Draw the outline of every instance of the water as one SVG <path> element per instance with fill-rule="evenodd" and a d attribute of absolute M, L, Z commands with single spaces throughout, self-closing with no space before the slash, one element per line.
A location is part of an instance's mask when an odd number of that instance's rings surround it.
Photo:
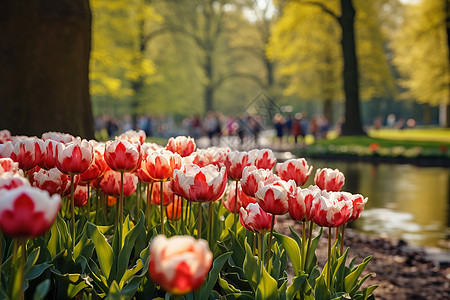
<path fill-rule="evenodd" d="M 345 174 L 346 182 L 342 190 L 348 192 L 361 194 L 369 199 L 361 218 L 355 221 L 351 226 L 363 232 L 403 239 L 413 246 L 429 246 L 450 249 L 450 169 L 435 167 L 421 167 L 404 164 L 374 164 L 362 162 L 325 161 L 313 159 L 307 159 L 308 163 L 314 167 L 313 173 L 305 186 L 313 183 L 313 176 L 316 169 L 326 167 L 340 170 Z"/>

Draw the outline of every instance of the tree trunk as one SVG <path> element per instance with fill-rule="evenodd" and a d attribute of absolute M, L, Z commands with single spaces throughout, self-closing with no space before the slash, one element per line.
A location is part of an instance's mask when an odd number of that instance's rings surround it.
<path fill-rule="evenodd" d="M 2 0 L 0 4 L 0 35 L 2 39 L 0 46 L 0 99 L 3 114 L 0 120 L 0 128 L 9 129 L 12 134 L 34 135 L 38 136 L 47 131 L 60 131 L 87 138 L 94 138 L 93 120 L 89 92 L 89 61 L 91 45 L 91 15 L 89 0 L 49 0 L 45 1 L 25 0 Z"/>
<path fill-rule="evenodd" d="M 323 104 L 323 114 L 324 116 L 328 121 L 331 126 L 334 122 L 333 117 L 333 102 L 331 98 L 326 98 Z"/>
<path fill-rule="evenodd" d="M 340 25 L 342 29 L 342 38 L 341 43 L 343 54 L 344 67 L 343 68 L 344 87 L 345 97 L 345 122 L 342 127 L 342 135 L 348 136 L 361 135 L 365 135 L 362 126 L 360 114 L 359 94 L 358 66 L 357 62 L 355 40 L 354 25 L 355 13 L 356 13 L 351 0 L 341 0 L 342 15 L 338 19 Z"/>
<path fill-rule="evenodd" d="M 450 74 L 450 2 L 449 0 L 445 0 L 445 4 L 446 22 L 447 45 L 448 55 L 448 61 L 447 63 L 448 67 L 448 71 Z M 450 82 L 447 83 L 448 87 L 448 98 L 446 103 L 447 105 L 445 123 L 445 127 L 450 127 Z"/>
<path fill-rule="evenodd" d="M 213 84 L 213 70 L 212 57 L 210 53 L 205 54 L 205 60 L 204 69 L 205 75 L 207 82 L 204 87 L 204 104 L 205 114 L 210 111 L 213 111 L 214 107 L 213 106 L 214 99 L 213 98 L 214 89 Z"/>

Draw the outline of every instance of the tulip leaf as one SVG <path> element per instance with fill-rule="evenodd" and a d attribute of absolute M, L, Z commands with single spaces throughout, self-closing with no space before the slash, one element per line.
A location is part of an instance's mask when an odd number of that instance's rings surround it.
<path fill-rule="evenodd" d="M 245 243 L 245 247 L 246 253 L 245 258 L 243 264 L 243 269 L 246 277 L 253 291 L 257 291 L 256 290 L 260 281 L 260 264 L 258 264 L 258 260 L 254 257 L 252 251 L 249 246 L 246 238 Z"/>
<path fill-rule="evenodd" d="M 289 237 L 274 232 L 273 234 L 278 241 L 282 244 L 291 261 L 296 275 L 299 275 L 300 271 L 301 261 L 300 254 L 300 250 L 298 245 L 295 240 Z"/>
<path fill-rule="evenodd" d="M 361 264 L 357 266 L 355 270 L 345 277 L 345 291 L 351 294 L 353 292 L 354 292 L 355 285 L 359 277 L 367 265 L 370 260 L 372 256 L 369 256 L 365 258 Z"/>
<path fill-rule="evenodd" d="M 219 276 L 219 274 L 223 266 L 230 256 L 231 256 L 232 252 L 228 252 L 223 254 L 214 260 L 212 267 L 202 287 L 201 291 L 201 295 L 200 299 L 207 299 L 211 293 L 212 290 Z"/>
<path fill-rule="evenodd" d="M 261 279 L 258 286 L 256 290 L 255 299 L 255 300 L 270 299 L 279 299 L 278 288 L 276 280 L 270 276 L 267 272 L 263 266 L 261 269 Z"/>
<path fill-rule="evenodd" d="M 71 299 L 75 297 L 79 292 L 85 288 L 93 287 L 89 283 L 87 278 L 83 279 L 80 274 L 62 274 L 55 268 L 53 267 L 50 269 L 55 276 L 56 276 L 57 280 L 62 286 L 62 287 L 57 288 L 58 295 L 57 298 L 60 299 Z"/>
<path fill-rule="evenodd" d="M 33 296 L 33 300 L 37 300 L 46 299 L 50 288 L 50 283 L 51 285 L 50 279 L 45 279 L 45 280 L 38 284 L 36 288 Z"/>
<path fill-rule="evenodd" d="M 121 279 L 127 269 L 132 251 L 135 245 L 136 240 L 144 229 L 145 216 L 141 210 L 140 220 L 137 225 L 130 231 L 128 233 L 125 237 L 123 246 L 118 256 L 117 269 L 117 273 L 115 279 L 119 282 L 121 282 Z M 128 221 L 128 216 L 127 219 Z"/>
<path fill-rule="evenodd" d="M 331 299 L 331 295 L 329 290 L 326 284 L 325 279 L 324 273 L 322 273 L 316 280 L 315 295 L 315 299 L 327 300 Z"/>
<path fill-rule="evenodd" d="M 307 277 L 307 275 L 301 275 L 297 276 L 292 279 L 292 284 L 287 287 L 286 296 L 286 300 L 293 300 L 297 292 L 299 292 L 302 286 L 305 282 Z"/>
<path fill-rule="evenodd" d="M 312 269 L 316 266 L 317 260 L 316 254 L 316 249 L 323 232 L 323 228 L 321 228 L 319 233 L 316 237 L 311 240 L 311 244 L 308 252 L 308 256 L 306 259 L 305 273 L 310 274 L 312 273 Z"/>
<path fill-rule="evenodd" d="M 87 227 L 88 235 L 89 235 L 94 245 L 100 267 L 103 274 L 106 278 L 109 278 L 112 265 L 114 260 L 114 256 L 113 251 L 111 247 L 108 243 L 105 237 L 98 229 L 94 224 L 88 222 Z"/>
<path fill-rule="evenodd" d="M 44 262 L 44 263 L 37 265 L 32 266 L 26 277 L 27 280 L 31 280 L 35 279 L 40 276 L 43 272 L 52 266 L 51 264 L 47 263 Z"/>
<path fill-rule="evenodd" d="M 342 292 L 345 291 L 344 281 L 345 277 L 345 272 L 346 268 L 345 265 L 348 253 L 349 248 L 347 248 L 347 249 L 341 257 L 337 260 L 337 264 L 336 265 L 332 271 L 334 274 L 333 278 L 337 279 L 336 280 L 336 291 Z"/>

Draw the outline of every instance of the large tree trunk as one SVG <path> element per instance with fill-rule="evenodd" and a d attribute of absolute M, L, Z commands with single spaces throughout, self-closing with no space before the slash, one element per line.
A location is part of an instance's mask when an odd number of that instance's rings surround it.
<path fill-rule="evenodd" d="M 449 0 L 445 0 L 446 26 L 447 39 L 448 59 L 447 66 L 448 64 L 448 72 L 450 72 L 450 2 Z M 445 118 L 444 122 L 445 127 L 450 127 L 450 81 L 448 84 L 448 98 L 446 103 L 447 105 Z"/>
<path fill-rule="evenodd" d="M 343 70 L 345 99 L 345 122 L 342 127 L 342 135 L 350 136 L 353 135 L 365 135 L 362 126 L 360 114 L 359 95 L 358 65 L 357 63 L 355 39 L 354 26 L 355 13 L 356 13 L 351 0 L 341 0 L 342 15 L 338 19 L 340 25 L 342 29 L 342 40 L 341 42 L 343 54 L 344 67 Z"/>
<path fill-rule="evenodd" d="M 91 45 L 91 16 L 89 0 L 49 0 L 45 1 L 27 0 L 2 0 L 0 4 L 0 35 L 2 39 L 0 46 L 0 94 L 2 113 L 0 120 L 0 129 L 7 128 L 14 134 L 35 135 L 39 136 L 45 131 L 60 131 L 87 138 L 94 138 L 93 120 L 89 92 L 88 68 Z"/>

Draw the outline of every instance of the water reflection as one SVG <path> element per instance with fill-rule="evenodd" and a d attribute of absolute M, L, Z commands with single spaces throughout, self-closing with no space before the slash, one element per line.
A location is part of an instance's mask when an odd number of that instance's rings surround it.
<path fill-rule="evenodd" d="M 445 168 L 421 167 L 410 165 L 382 164 L 375 165 L 370 163 L 327 161 L 308 159 L 308 163 L 314 166 L 314 171 L 318 168 L 337 168 L 344 173 L 346 180 L 343 190 L 364 195 L 369 198 L 365 211 L 360 219 L 354 222 L 353 226 L 365 232 L 380 234 L 401 238 L 414 245 L 449 247 L 450 231 L 450 193 L 449 189 L 450 177 L 450 170 Z M 310 178 L 306 185 L 313 184 L 313 178 Z"/>

